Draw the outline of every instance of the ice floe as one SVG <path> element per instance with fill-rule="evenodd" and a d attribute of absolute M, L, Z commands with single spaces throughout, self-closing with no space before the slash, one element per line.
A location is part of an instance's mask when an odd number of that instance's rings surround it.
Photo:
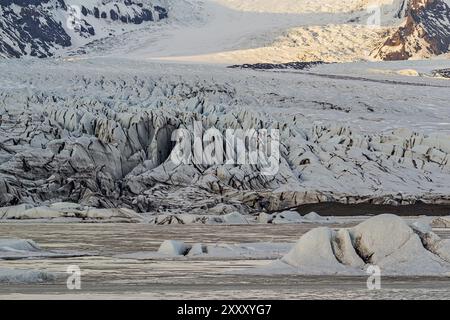
<path fill-rule="evenodd" d="M 323 224 L 332 223 L 336 223 L 336 220 L 332 217 L 323 217 L 318 214 L 314 212 L 309 213 L 303 216 L 296 211 L 284 211 L 284 212 L 272 214 L 273 215 L 263 216 L 257 220 L 263 221 L 267 221 L 267 223 L 277 224 L 306 223 L 319 223 Z"/>
<path fill-rule="evenodd" d="M 371 218 L 353 228 L 335 230 L 325 227 L 316 228 L 303 235 L 288 254 L 281 259 L 266 266 L 250 271 L 256 273 L 277 273 L 315 275 L 363 275 L 367 266 L 374 265 L 380 267 L 383 275 L 406 275 L 410 276 L 439 275 L 450 275 L 450 241 L 442 239 L 431 231 L 427 230 L 423 233 L 409 226 L 404 220 L 397 216 L 385 214 Z"/>

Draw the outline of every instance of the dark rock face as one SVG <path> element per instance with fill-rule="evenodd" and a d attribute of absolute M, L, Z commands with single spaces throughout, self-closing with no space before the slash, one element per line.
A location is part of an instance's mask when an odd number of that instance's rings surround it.
<path fill-rule="evenodd" d="M 408 4 L 405 13 L 406 20 L 405 24 L 386 40 L 376 53 L 376 56 L 384 60 L 406 60 L 417 54 L 424 56 L 438 55 L 448 52 L 450 44 L 450 7 L 442 0 L 411 0 Z"/>
<path fill-rule="evenodd" d="M 251 69 L 256 70 L 270 70 L 277 69 L 282 70 L 286 69 L 299 70 L 304 70 L 322 64 L 326 63 L 325 62 L 319 61 L 315 61 L 311 62 L 293 62 L 277 64 L 265 63 L 250 64 L 236 65 L 229 66 L 229 68 Z"/>
<path fill-rule="evenodd" d="M 168 18 L 167 10 L 159 6 L 149 6 L 133 0 L 118 0 L 106 3 L 99 1 L 97 5 L 91 8 L 87 6 L 81 6 L 78 24 L 74 27 L 73 34 L 69 34 L 64 25 L 68 22 L 60 17 L 70 16 L 70 7 L 62 0 L 1 0 L 0 5 L 0 57 L 17 58 L 24 56 L 32 56 L 43 58 L 52 56 L 58 48 L 70 47 L 73 42 L 73 37 L 88 39 L 100 33 L 93 26 L 92 22 L 94 19 L 105 20 L 123 24 L 138 24 Z"/>

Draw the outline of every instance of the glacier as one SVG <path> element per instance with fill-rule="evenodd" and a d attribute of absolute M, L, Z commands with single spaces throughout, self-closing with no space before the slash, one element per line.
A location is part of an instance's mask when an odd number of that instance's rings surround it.
<path fill-rule="evenodd" d="M 349 204 L 449 204 L 450 138 L 448 81 L 432 77 L 433 70 L 442 69 L 446 62 L 441 60 L 417 62 L 330 64 L 316 66 L 308 70 L 282 70 L 260 71 L 233 69 L 209 65 L 164 64 L 116 58 L 91 58 L 30 61 L 1 60 L 0 91 L 0 207 L 28 204 L 32 207 L 46 206 L 60 202 L 73 202 L 87 207 L 131 209 L 137 212 L 216 214 L 287 210 L 304 204 L 330 202 Z M 172 133 L 179 128 L 192 129 L 193 121 L 200 121 L 205 129 L 214 127 L 221 131 L 228 129 L 278 129 L 280 133 L 280 157 L 279 170 L 274 176 L 263 176 L 254 165 L 214 165 L 174 164 L 169 157 L 173 149 Z M 415 68 L 419 77 L 373 72 L 374 68 L 387 71 Z"/>

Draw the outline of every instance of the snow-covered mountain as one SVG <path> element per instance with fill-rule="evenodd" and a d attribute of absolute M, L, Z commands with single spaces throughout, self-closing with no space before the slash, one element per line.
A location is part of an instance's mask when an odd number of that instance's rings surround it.
<path fill-rule="evenodd" d="M 33 56 L 42 58 L 52 56 L 56 51 L 70 47 L 76 47 L 97 39 L 124 32 L 144 23 L 155 21 L 166 18 L 168 14 L 166 9 L 149 1 L 123 0 L 90 0 L 86 1 L 70 0 L 2 0 L 0 8 L 0 56 L 11 57 Z"/>
<path fill-rule="evenodd" d="M 405 19 L 401 27 L 392 34 L 387 39 L 376 52 L 376 56 L 384 60 L 405 60 L 411 58 L 429 57 L 433 55 L 440 55 L 449 51 L 450 41 L 450 9 L 445 0 L 409 0 L 411 1 L 404 0 L 402 6 L 403 12 L 399 12 L 399 16 Z"/>
<path fill-rule="evenodd" d="M 244 63 L 306 61 L 346 62 L 364 60 L 390 60 L 426 58 L 448 52 L 450 41 L 450 0 L 250 0 L 40 0 L 2 0 L 0 10 L 0 56 L 11 57 L 31 56 L 46 57 L 54 55 L 80 54 L 124 56 L 142 59 L 172 60 L 229 63 Z M 168 23 L 150 30 L 147 26 L 153 26 L 155 21 L 169 17 Z M 379 10 L 379 17 L 372 16 L 378 9 L 368 9 L 376 5 Z M 379 25 L 369 24 L 379 19 Z M 76 20 L 71 19 L 71 14 L 78 16 Z"/>

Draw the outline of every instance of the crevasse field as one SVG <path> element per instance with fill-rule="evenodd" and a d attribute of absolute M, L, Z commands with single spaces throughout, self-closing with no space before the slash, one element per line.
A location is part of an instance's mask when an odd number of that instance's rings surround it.
<path fill-rule="evenodd" d="M 125 27 L 116 36 L 108 36 L 109 25 L 95 25 L 102 31 L 93 42 L 80 41 L 48 58 L 0 59 L 0 298 L 168 298 L 383 299 L 450 299 L 450 88 L 448 55 L 423 56 L 423 51 L 408 61 L 382 61 L 372 54 L 380 44 L 380 36 L 402 23 L 394 16 L 401 1 L 378 1 L 384 6 L 382 27 L 375 29 L 353 22 L 366 20 L 368 1 L 275 1 L 194 0 L 188 1 L 159 1 L 169 11 L 169 18 L 139 27 Z M 273 175 L 263 175 L 257 166 L 244 164 L 174 164 L 171 157 L 175 146 L 172 135 L 180 127 L 193 133 L 195 121 L 206 129 L 279 130 L 280 141 L 278 169 Z M 370 291 L 367 282 L 372 265 L 380 269 L 382 288 Z M 67 283 L 76 266 L 81 271 L 81 290 L 71 290 Z M 300 69 L 268 65 L 235 66 L 247 63 L 286 63 L 296 61 L 306 62 Z"/>

